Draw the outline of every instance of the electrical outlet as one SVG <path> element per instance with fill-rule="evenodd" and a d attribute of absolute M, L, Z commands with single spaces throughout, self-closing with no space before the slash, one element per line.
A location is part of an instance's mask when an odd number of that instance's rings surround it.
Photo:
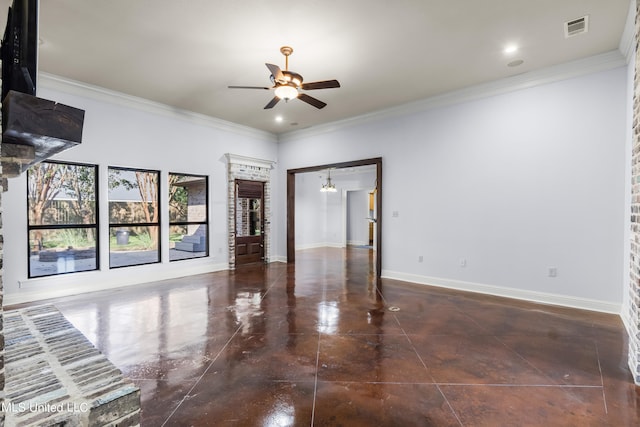
<path fill-rule="evenodd" d="M 557 268 L 555 267 L 549 267 L 548 270 L 548 277 L 557 277 Z"/>
<path fill-rule="evenodd" d="M 393 211 L 392 213 L 392 217 L 399 217 L 399 212 L 397 211 Z"/>
<path fill-rule="evenodd" d="M 421 254 L 418 258 L 418 262 L 421 263 L 423 262 L 423 257 Z"/>
<path fill-rule="evenodd" d="M 463 268 L 467 266 L 467 260 L 465 258 L 461 258 L 459 262 L 460 267 Z"/>

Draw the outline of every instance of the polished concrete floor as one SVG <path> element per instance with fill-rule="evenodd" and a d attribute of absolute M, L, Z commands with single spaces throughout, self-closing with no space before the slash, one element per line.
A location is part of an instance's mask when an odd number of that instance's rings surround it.
<path fill-rule="evenodd" d="M 386 280 L 377 281 L 370 269 L 371 253 L 368 249 L 321 249 L 298 252 L 296 266 L 275 263 L 154 283 L 52 301 L 101 351 L 142 389 L 142 426 L 573 426 L 640 426 L 640 387 L 634 386 L 627 364 L 627 341 L 619 316 L 528 303 Z"/>

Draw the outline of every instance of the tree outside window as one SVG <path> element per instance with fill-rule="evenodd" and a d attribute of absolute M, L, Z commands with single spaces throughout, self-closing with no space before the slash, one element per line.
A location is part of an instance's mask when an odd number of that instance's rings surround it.
<path fill-rule="evenodd" d="M 32 166 L 27 172 L 28 228 L 29 251 L 28 260 L 29 278 L 84 271 L 97 270 L 99 266 L 98 248 L 97 179 L 97 165 L 91 165 L 48 161 Z"/>
<path fill-rule="evenodd" d="M 160 221 L 159 198 L 159 171 L 109 167 L 108 171 L 109 193 L 109 232 L 110 268 L 155 263 L 160 262 L 160 250 L 159 237 Z"/>

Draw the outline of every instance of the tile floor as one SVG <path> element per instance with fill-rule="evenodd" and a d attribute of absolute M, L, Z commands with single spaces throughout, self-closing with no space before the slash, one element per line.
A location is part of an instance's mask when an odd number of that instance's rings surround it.
<path fill-rule="evenodd" d="M 56 307 L 142 389 L 142 426 L 628 426 L 640 426 L 640 387 L 634 386 L 627 364 L 627 341 L 619 316 L 535 304 L 385 280 L 377 281 L 370 269 L 373 254 L 367 249 L 318 249 L 298 252 L 295 267 L 280 263 L 251 267 L 54 300 Z"/>

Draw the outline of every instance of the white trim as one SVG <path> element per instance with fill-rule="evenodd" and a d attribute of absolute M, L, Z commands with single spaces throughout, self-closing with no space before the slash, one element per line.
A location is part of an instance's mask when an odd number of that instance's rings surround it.
<path fill-rule="evenodd" d="M 39 72 L 38 76 L 41 87 L 101 101 L 129 107 L 184 120 L 226 131 L 267 139 L 271 141 L 286 141 L 306 136 L 312 136 L 376 120 L 419 112 L 438 107 L 461 103 L 579 76 L 624 66 L 628 62 L 633 45 L 633 32 L 626 27 L 618 49 L 601 54 L 490 82 L 469 87 L 394 107 L 321 125 L 277 135 L 264 131 L 209 116 L 180 109 L 152 101 L 80 82 L 43 72 Z"/>
<path fill-rule="evenodd" d="M 158 264 L 143 265 L 135 267 L 135 272 L 129 268 L 110 269 L 107 275 L 100 271 L 84 272 L 30 279 L 19 282 L 20 291 L 5 294 L 4 301 L 5 306 L 37 301 L 46 299 L 64 297 L 98 291 L 111 290 L 131 286 L 140 285 L 145 283 L 219 271 L 228 270 L 228 263 L 203 263 L 198 259 L 162 264 L 169 268 L 163 269 L 157 269 Z M 99 279 L 94 276 L 100 274 Z"/>
<path fill-rule="evenodd" d="M 368 241 L 360 241 L 348 240 L 347 242 L 347 246 L 370 246 Z"/>
<path fill-rule="evenodd" d="M 292 141 L 302 137 L 313 136 L 335 131 L 344 128 L 393 117 L 416 113 L 439 107 L 448 106 L 480 99 L 550 83 L 612 69 L 626 65 L 626 60 L 620 50 L 616 49 L 609 52 L 514 76 L 457 90 L 410 103 L 362 115 L 304 129 L 289 132 L 279 135 L 278 142 Z"/>
<path fill-rule="evenodd" d="M 265 139 L 276 142 L 277 138 L 275 134 L 202 114 L 180 109 L 146 99 L 99 87 L 43 72 L 38 72 L 38 85 L 43 88 L 56 91 L 131 108 L 186 121 L 199 125 L 207 126 L 220 130 Z"/>
<path fill-rule="evenodd" d="M 625 58 L 628 64 L 631 60 L 635 51 L 635 34 L 636 0 L 631 0 L 624 29 L 620 41 L 618 48 Z"/>
<path fill-rule="evenodd" d="M 263 168 L 268 169 L 273 169 L 275 164 L 277 163 L 276 161 L 259 159 L 246 156 L 238 155 L 230 153 L 226 153 L 225 157 L 228 164 L 233 164 L 251 166 Z"/>
<path fill-rule="evenodd" d="M 295 248 L 296 251 L 301 250 L 313 249 L 320 248 L 344 248 L 344 246 L 340 243 L 336 243 L 322 242 L 320 243 L 315 243 L 300 245 L 296 245 Z"/>
<path fill-rule="evenodd" d="M 448 279 L 431 277 L 399 272 L 386 270 L 383 269 L 381 276 L 385 278 L 426 285 L 458 290 L 467 291 L 534 302 L 588 310 L 615 314 L 620 315 L 622 310 L 622 303 L 615 303 L 563 295 L 539 292 L 535 291 L 503 287 L 492 285 Z"/>

